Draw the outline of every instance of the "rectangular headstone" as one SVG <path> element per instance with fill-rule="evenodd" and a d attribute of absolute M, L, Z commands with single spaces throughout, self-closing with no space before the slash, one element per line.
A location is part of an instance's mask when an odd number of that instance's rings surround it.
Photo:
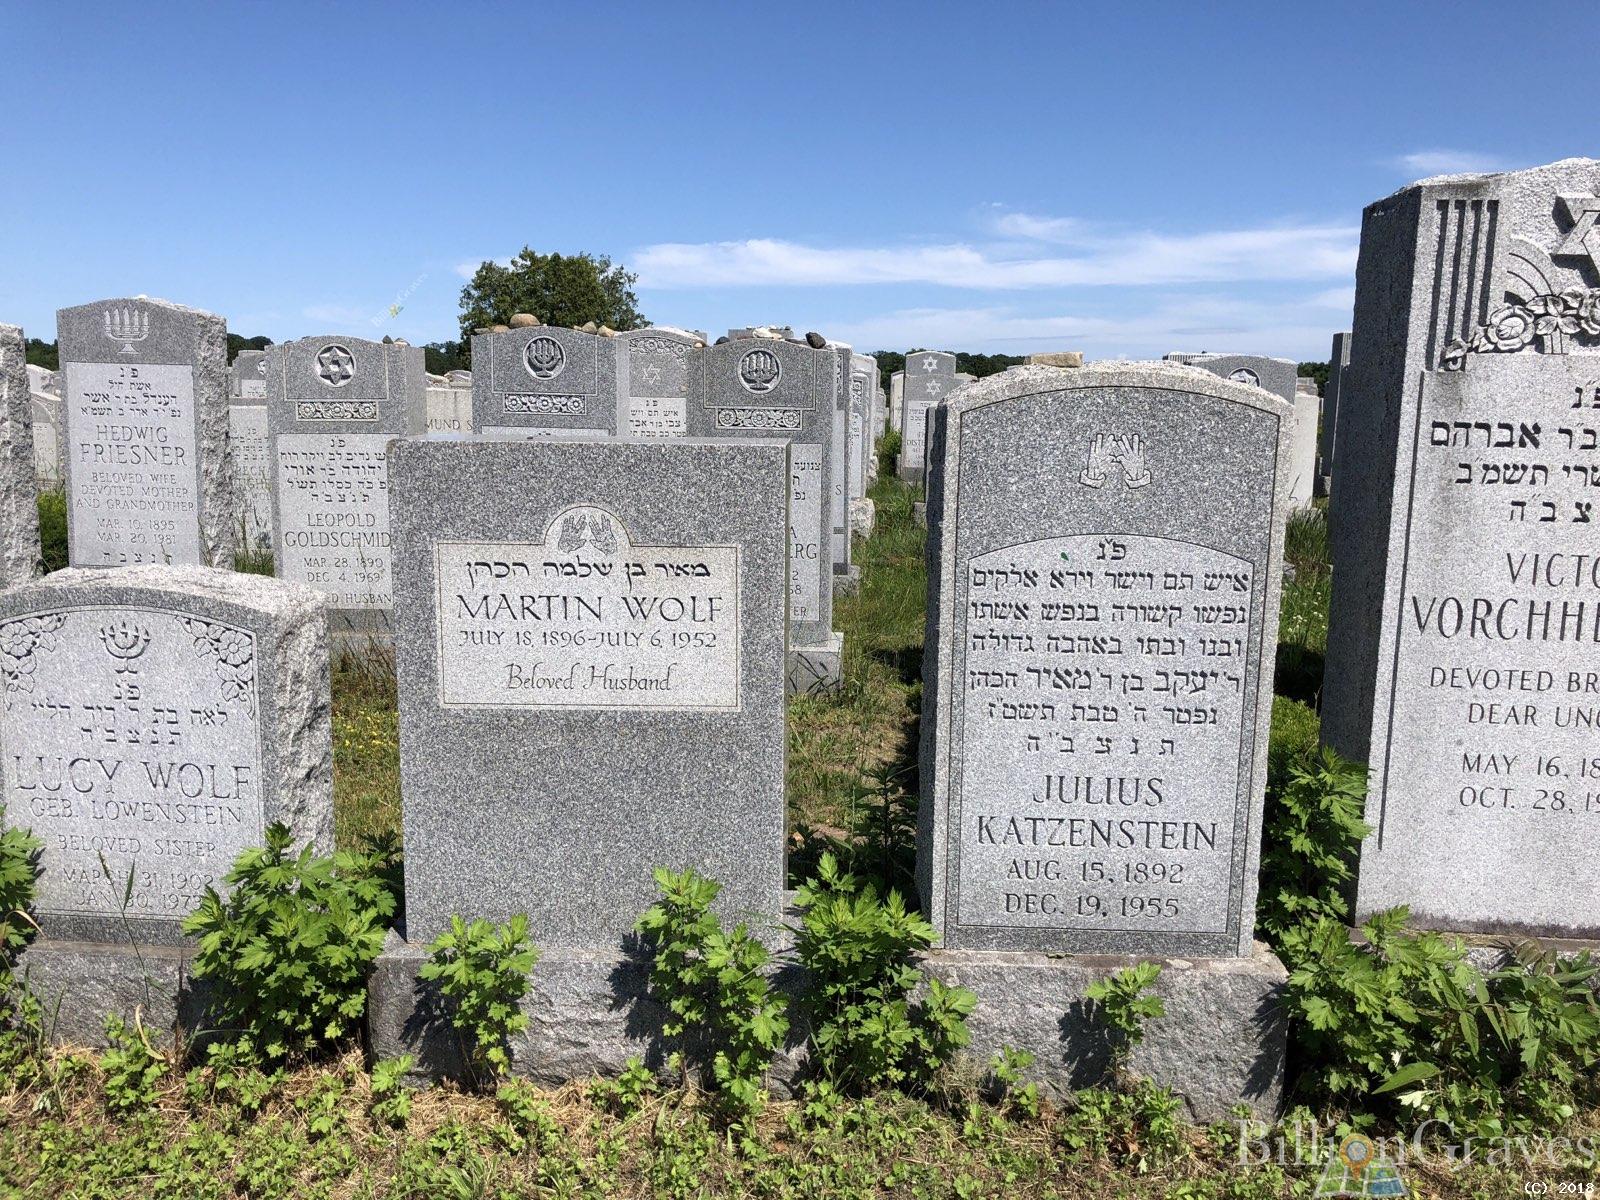
<path fill-rule="evenodd" d="M 336 620 L 349 625 L 380 626 L 393 603 L 387 448 L 393 438 L 422 432 L 426 421 L 423 358 L 421 348 L 336 335 L 299 339 L 272 348 L 268 360 L 269 455 L 275 480 L 274 554 L 277 576 L 307 585 L 329 595 Z"/>
<path fill-rule="evenodd" d="M 1341 392 L 1344 377 L 1350 362 L 1350 332 L 1341 332 L 1333 335 L 1328 377 L 1324 392 L 1318 451 L 1319 463 L 1318 495 L 1329 495 L 1334 472 L 1335 446 Z"/>
<path fill-rule="evenodd" d="M 904 386 L 902 424 L 902 443 L 898 464 L 898 473 L 901 478 L 913 482 L 923 482 L 927 450 L 927 413 L 956 387 L 955 372 L 956 357 L 952 354 L 933 351 L 924 351 L 907 356 Z"/>
<path fill-rule="evenodd" d="M 431 378 L 425 390 L 426 422 L 426 432 L 433 434 L 469 434 L 474 432 L 472 424 L 472 399 L 470 387 L 455 386 L 445 381 L 434 383 Z"/>
<path fill-rule="evenodd" d="M 647 328 L 622 333 L 616 337 L 618 402 L 617 429 L 622 436 L 643 439 L 671 439 L 686 437 L 691 357 L 704 340 L 687 333 L 669 329 Z"/>
<path fill-rule="evenodd" d="M 228 455 L 226 324 L 222 317 L 163 301 L 140 297 L 108 300 L 57 311 L 66 414 L 69 557 L 74 566 L 110 566 L 146 563 L 232 565 L 234 492 Z"/>
<path fill-rule="evenodd" d="M 917 868 L 926 912 L 951 947 L 1059 952 L 1237 956 L 1251 953 L 1281 567 L 1289 406 L 1267 394 L 1178 366 L 1110 365 L 1073 370 L 1024 366 L 964 387 L 938 410 L 928 518 L 930 577 Z"/>
<path fill-rule="evenodd" d="M 721 881 L 726 911 L 778 921 L 784 881 L 784 641 L 787 462 L 780 443 L 506 441 L 404 441 L 394 446 L 397 654 L 409 941 L 427 942 L 456 914 L 502 919 L 525 911 L 537 943 L 616 948 L 654 895 L 653 867 L 693 867 Z"/>
<path fill-rule="evenodd" d="M 41 568 L 33 423 L 34 404 L 26 362 L 26 341 L 21 327 L 0 324 L 0 592 L 31 580 Z"/>
<path fill-rule="evenodd" d="M 904 371 L 892 372 L 890 379 L 889 404 L 888 403 L 890 429 L 895 432 L 901 432 L 903 428 Z"/>
<path fill-rule="evenodd" d="M 230 453 L 236 494 L 235 525 L 238 549 L 261 553 L 272 551 L 272 474 L 269 468 L 268 447 L 268 413 L 265 401 L 243 402 L 236 398 L 229 406 Z"/>
<path fill-rule="evenodd" d="M 1359 864 L 1358 917 L 1404 903 L 1419 925 L 1456 930 L 1590 938 L 1600 935 L 1600 856 L 1593 851 L 1600 806 L 1600 537 L 1595 501 L 1600 495 L 1600 308 L 1599 161 L 1574 159 L 1514 173 L 1434 178 L 1370 205 L 1364 213 L 1349 367 L 1345 375 L 1338 432 L 1333 594 L 1323 706 L 1323 738 L 1346 755 L 1369 764 L 1368 836 Z"/>
<path fill-rule="evenodd" d="M 541 326 L 477 335 L 473 337 L 473 424 L 478 432 L 492 437 L 592 440 L 617 435 L 617 339 L 551 326 Z"/>
<path fill-rule="evenodd" d="M 264 404 L 267 396 L 266 383 L 266 350 L 241 350 L 230 366 L 230 402 L 244 401 Z"/>
<path fill-rule="evenodd" d="M 871 359 L 861 355 L 854 355 L 851 362 L 850 381 L 850 445 L 848 494 L 851 499 L 859 499 L 865 496 L 869 483 L 868 465 L 873 455 L 875 436 L 873 425 L 874 408 Z"/>
<path fill-rule="evenodd" d="M 832 376 L 838 359 L 834 351 L 814 349 L 802 343 L 770 339 L 741 339 L 710 346 L 697 352 L 688 418 L 690 437 L 777 439 L 791 445 L 789 611 L 791 642 L 798 647 L 824 644 L 831 639 L 833 576 L 828 484 L 835 469 L 832 433 L 833 403 Z"/>
<path fill-rule="evenodd" d="M 830 343 L 829 350 L 834 358 L 830 384 L 833 404 L 831 457 L 832 469 L 829 481 L 829 508 L 832 531 L 833 571 L 839 577 L 850 573 L 849 497 L 848 483 L 850 456 L 849 434 L 851 349 L 847 346 Z"/>
<path fill-rule="evenodd" d="M 0 596 L 0 672 L 4 686 L 0 733 L 0 768 L 7 825 L 31 828 L 44 842 L 35 913 L 46 936 L 124 942 L 123 895 L 133 877 L 126 911 L 140 943 L 177 944 L 180 925 L 209 885 L 225 892 L 221 881 L 241 851 L 261 844 L 266 825 L 277 820 L 327 850 L 332 844 L 332 780 L 328 658 L 323 600 L 307 589 L 259 576 L 202 568 L 146 565 L 112 570 L 65 570 Z"/>

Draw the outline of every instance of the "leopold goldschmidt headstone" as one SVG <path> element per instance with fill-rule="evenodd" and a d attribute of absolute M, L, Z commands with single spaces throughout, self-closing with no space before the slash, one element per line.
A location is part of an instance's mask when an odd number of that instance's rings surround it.
<path fill-rule="evenodd" d="M 787 463 L 781 442 L 479 440 L 410 440 L 395 444 L 396 638 L 407 864 L 407 941 L 426 944 L 456 913 L 500 919 L 525 911 L 537 943 L 616 949 L 654 893 L 653 867 L 693 867 L 722 881 L 727 911 L 777 921 L 784 889 L 784 653 Z"/>
<path fill-rule="evenodd" d="M 1264 392 L 1178 366 L 1128 365 L 1069 370 L 1024 366 L 964 387 L 938 413 L 929 512 L 931 580 L 917 866 L 926 911 L 954 948 L 1233 956 L 1251 952 L 1281 561 L 1289 407 Z"/>
<path fill-rule="evenodd" d="M 1357 897 L 1358 916 L 1406 903 L 1419 924 L 1450 929 L 1591 937 L 1600 934 L 1600 860 L 1593 835 L 1600 818 L 1600 513 L 1600 230 L 1600 160 L 1574 159 L 1515 173 L 1432 178 L 1366 208 L 1359 256 L 1351 360 L 1342 381 L 1338 422 L 1334 584 L 1323 707 L 1323 737 L 1347 755 L 1370 765 L 1367 819 L 1373 830 L 1362 849 Z"/>
<path fill-rule="evenodd" d="M 57 311 L 57 327 L 65 388 L 69 554 L 72 565 L 107 566 L 149 563 L 232 565 L 234 495 L 228 456 L 226 325 L 222 317 L 159 300 L 140 297 L 109 300 Z"/>

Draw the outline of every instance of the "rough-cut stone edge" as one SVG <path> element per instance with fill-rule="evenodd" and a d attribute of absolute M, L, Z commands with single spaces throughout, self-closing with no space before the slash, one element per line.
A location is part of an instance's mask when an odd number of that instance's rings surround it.
<path fill-rule="evenodd" d="M 824 643 L 802 646 L 790 645 L 787 656 L 786 689 L 788 695 L 816 696 L 836 692 L 842 687 L 844 635 L 841 631 L 833 631 Z"/>
<path fill-rule="evenodd" d="M 1288 975 L 1276 957 L 1259 945 L 1250 958 L 1165 961 L 1155 991 L 1166 1002 L 1166 1015 L 1149 1023 L 1145 1042 L 1132 1054 L 1131 1069 L 1175 1088 L 1195 1121 L 1221 1120 L 1240 1102 L 1267 1118 L 1281 1109 L 1287 1024 L 1282 995 Z M 967 1057 L 981 1070 L 1003 1043 L 1036 1055 L 1028 1075 L 1056 1098 L 1104 1080 L 1110 1047 L 1082 995 L 1090 983 L 1142 960 L 1119 956 L 1049 956 L 1024 952 L 934 951 L 922 962 L 929 976 L 973 989 L 978 996 Z M 550 950 L 534 968 L 522 1006 L 529 1028 L 512 1041 L 513 1073 L 547 1086 L 621 1071 L 633 1055 L 663 1073 L 669 1048 L 660 1034 L 665 1011 L 648 994 L 648 961 L 643 952 Z M 414 1055 L 413 1083 L 460 1076 L 464 1058 L 434 988 L 417 977 L 427 951 L 392 934 L 371 977 L 368 1007 L 369 1047 L 376 1058 Z M 791 998 L 789 1039 L 774 1061 L 767 1084 L 780 1095 L 786 1094 L 807 1063 L 806 1036 L 797 999 L 804 987 L 803 973 L 791 963 L 768 968 L 777 989 Z"/>
<path fill-rule="evenodd" d="M 298 840 L 331 852 L 333 831 L 330 673 L 324 597 L 308 588 L 268 577 L 203 567 L 147 564 L 116 568 L 68 568 L 0 596 L 0 620 L 36 610 L 62 606 L 136 604 L 166 609 L 179 607 L 250 630 L 257 638 L 257 685 L 260 702 L 259 725 L 265 775 L 260 784 L 264 824 L 280 820 L 293 830 Z M 125 936 L 120 918 L 39 914 L 47 935 L 88 937 L 124 944 Z M 177 938 L 175 922 L 142 919 L 134 923 L 139 944 Z M 23 823 L 9 814 L 7 823 Z"/>
<path fill-rule="evenodd" d="M 0 590 L 21 585 L 39 573 L 41 558 L 32 422 L 33 401 L 26 361 L 26 342 L 22 328 L 0 323 L 0 452 L 8 460 L 0 472 Z M 57 433 L 58 452 L 64 441 L 64 434 Z"/>
<path fill-rule="evenodd" d="M 960 445 L 952 433 L 970 411 L 1026 396 L 1117 388 L 1145 388 L 1203 395 L 1273 414 L 1278 420 L 1278 436 L 1262 630 L 1277 630 L 1289 485 L 1287 474 L 1293 413 L 1290 403 L 1263 388 L 1229 380 L 1201 368 L 1164 363 L 1096 363 L 1080 368 L 1022 365 L 961 387 L 930 411 L 929 456 L 935 468 L 929 481 L 924 519 L 929 531 L 926 546 L 929 585 L 923 664 L 923 698 L 918 762 L 922 793 L 918 813 L 916 874 L 923 909 L 943 939 L 949 779 L 938 748 L 940 710 L 950 702 L 937 685 L 954 652 L 948 633 L 954 616 L 946 610 L 954 593 L 955 558 L 945 556 L 942 533 L 947 477 L 960 478 Z M 1265 653 L 1258 667 L 1258 691 L 1266 700 L 1258 705 L 1255 747 L 1248 794 L 1255 799 L 1249 821 L 1243 870 L 1238 955 L 1250 956 L 1257 892 L 1267 753 L 1270 733 L 1272 663 Z"/>

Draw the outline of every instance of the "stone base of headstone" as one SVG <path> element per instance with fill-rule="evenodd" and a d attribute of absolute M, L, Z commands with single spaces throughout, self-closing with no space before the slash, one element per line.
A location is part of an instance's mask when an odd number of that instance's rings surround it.
<path fill-rule="evenodd" d="M 787 689 L 788 695 L 821 695 L 838 691 L 842 684 L 844 634 L 834 630 L 826 642 L 812 646 L 791 646 L 788 653 Z"/>
<path fill-rule="evenodd" d="M 194 1031 L 203 1027 L 203 987 L 190 978 L 191 946 L 151 946 L 38 937 L 18 957 L 15 973 L 41 1005 L 46 1036 L 53 1045 L 104 1047 L 106 1016 L 115 1013 L 132 1028 L 136 1018 L 153 1045 L 171 1046 L 176 1030 Z"/>
<path fill-rule="evenodd" d="M 1157 988 L 1167 1014 L 1149 1023 L 1145 1040 L 1132 1056 L 1130 1068 L 1179 1092 L 1194 1122 L 1222 1120 L 1240 1103 L 1268 1119 L 1281 1109 L 1287 1022 L 1282 1000 L 1287 974 L 1275 956 L 1262 947 L 1248 959 L 1166 960 Z M 1035 1054 L 1029 1076 L 1057 1099 L 1104 1080 L 1110 1053 L 1104 1032 L 1091 1021 L 1084 991 L 1092 982 L 1140 960 L 1116 956 L 1053 956 L 1015 952 L 934 951 L 923 960 L 928 972 L 945 982 L 973 988 L 979 1001 L 968 1023 L 974 1040 L 965 1053 L 975 1064 L 987 1063 L 1003 1044 Z M 669 1047 L 661 1037 L 665 1009 L 648 995 L 649 959 L 640 953 L 550 947 L 534 967 L 522 1005 L 529 1027 L 512 1041 L 512 1073 L 546 1086 L 622 1072 L 631 1056 L 664 1074 Z M 376 1059 L 413 1055 L 413 1083 L 460 1077 L 464 1062 L 461 1044 L 445 1017 L 436 988 L 418 978 L 427 950 L 392 935 L 372 974 L 368 1002 L 369 1049 Z M 768 1086 L 781 1097 L 804 1071 L 807 1043 L 797 1001 L 805 980 L 793 964 L 773 968 L 775 986 L 790 997 L 791 1031 L 769 1074 Z"/>
<path fill-rule="evenodd" d="M 920 462 L 916 467 L 900 466 L 897 472 L 898 476 L 902 481 L 916 485 L 921 485 L 924 481 L 924 472 Z"/>
<path fill-rule="evenodd" d="M 833 579 L 833 592 L 835 597 L 844 596 L 853 596 L 859 594 L 861 577 L 860 567 L 852 564 L 842 573 L 836 573 Z"/>
<path fill-rule="evenodd" d="M 923 528 L 927 528 L 926 504 L 923 502 L 914 502 L 912 506 L 912 516 L 915 523 Z"/>
<path fill-rule="evenodd" d="M 1331 494 L 1332 477 L 1328 475 L 1317 475 L 1314 481 L 1314 495 L 1318 498 L 1328 498 Z"/>
<path fill-rule="evenodd" d="M 864 537 L 870 536 L 875 528 L 875 504 L 870 498 L 862 498 L 851 501 L 850 512 L 851 533 Z"/>

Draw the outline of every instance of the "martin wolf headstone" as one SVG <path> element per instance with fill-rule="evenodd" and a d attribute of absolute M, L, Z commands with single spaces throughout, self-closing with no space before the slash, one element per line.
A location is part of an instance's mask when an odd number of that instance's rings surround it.
<path fill-rule="evenodd" d="M 258 552 L 270 551 L 272 547 L 272 478 L 268 457 L 268 418 L 266 402 L 266 353 L 262 351 L 242 351 L 236 358 L 230 370 L 229 424 L 230 454 L 236 497 L 234 523 L 238 549 Z"/>
<path fill-rule="evenodd" d="M 837 353 L 793 341 L 746 337 L 707 347 L 697 357 L 689 411 L 690 437 L 778 439 L 790 446 L 789 567 L 790 690 L 805 693 L 828 691 L 838 686 L 842 668 L 842 636 L 831 629 L 834 579 L 829 509 L 830 479 L 841 469 L 832 450 L 833 381 Z"/>
<path fill-rule="evenodd" d="M 232 566 L 234 494 L 228 455 L 226 324 L 222 317 L 159 300 L 141 297 L 108 300 L 57 311 L 57 326 L 65 389 L 69 557 L 74 566 L 111 566 L 150 563 Z"/>
<path fill-rule="evenodd" d="M 275 482 L 274 554 L 277 575 L 328 594 L 336 620 L 351 626 L 380 627 L 393 603 L 387 448 L 393 438 L 424 432 L 426 419 L 423 356 L 421 348 L 329 334 L 274 346 L 268 360 L 270 454 Z"/>
<path fill-rule="evenodd" d="M 64 1041 L 99 1041 L 108 1008 L 130 1019 L 137 1005 L 152 1031 L 172 1030 L 186 955 L 180 925 L 210 886 L 226 893 L 223 878 L 241 851 L 261 844 L 267 823 L 284 821 L 301 840 L 332 847 L 332 785 L 328 658 L 323 600 L 307 589 L 263 577 L 204 568 L 146 565 L 108 570 L 68 569 L 0 596 L 0 764 L 6 823 L 30 829 L 43 841 L 34 914 L 44 934 L 29 947 L 22 961 Z"/>
<path fill-rule="evenodd" d="M 941 402 L 957 385 L 955 374 L 956 357 L 952 354 L 933 351 L 924 351 L 907 356 L 903 389 L 901 430 L 902 442 L 898 463 L 898 474 L 902 479 L 919 483 L 923 481 L 927 449 L 926 442 L 927 415 L 929 408 Z"/>
<path fill-rule="evenodd" d="M 705 340 L 680 329 L 646 328 L 620 334 L 616 337 L 618 405 L 616 428 L 622 436 L 638 439 L 672 439 L 687 437 L 687 413 L 692 357 Z"/>
<path fill-rule="evenodd" d="M 34 404 L 26 361 L 26 341 L 21 327 L 0 324 L 0 592 L 32 579 L 39 571 L 40 559 L 36 469 L 32 430 Z"/>
<path fill-rule="evenodd" d="M 917 872 L 926 911 L 952 948 L 1238 957 L 1251 952 L 1281 564 L 1290 406 L 1259 390 L 1172 365 L 1107 366 L 1070 370 L 1025 366 L 965 387 L 937 412 L 935 471 L 930 492 L 930 584 Z"/>
<path fill-rule="evenodd" d="M 1350 332 L 1341 332 L 1333 335 L 1328 378 L 1324 390 L 1318 447 L 1318 496 L 1330 495 L 1334 470 L 1336 437 L 1343 380 L 1350 363 Z"/>
<path fill-rule="evenodd" d="M 1516 173 L 1430 178 L 1366 208 L 1358 261 L 1352 361 L 1345 375 L 1338 434 L 1334 577 L 1323 729 L 1325 740 L 1370 768 L 1366 819 L 1374 829 L 1362 848 L 1357 895 L 1358 916 L 1405 903 L 1421 925 L 1458 930 L 1592 938 L 1600 934 L 1600 859 L 1592 833 L 1600 816 L 1600 531 L 1595 511 L 1600 485 L 1600 160 L 1573 159 Z"/>
<path fill-rule="evenodd" d="M 693 867 L 722 881 L 727 911 L 779 920 L 784 882 L 784 650 L 787 465 L 780 443 L 472 441 L 398 442 L 393 450 L 398 560 L 396 630 L 407 863 L 407 939 L 426 944 L 458 913 L 501 919 L 526 911 L 539 944 L 617 949 L 654 893 L 653 867 Z"/>
<path fill-rule="evenodd" d="M 617 339 L 553 326 L 535 326 L 473 336 L 473 423 L 477 432 L 492 437 L 588 440 L 614 437 L 617 432 Z"/>

